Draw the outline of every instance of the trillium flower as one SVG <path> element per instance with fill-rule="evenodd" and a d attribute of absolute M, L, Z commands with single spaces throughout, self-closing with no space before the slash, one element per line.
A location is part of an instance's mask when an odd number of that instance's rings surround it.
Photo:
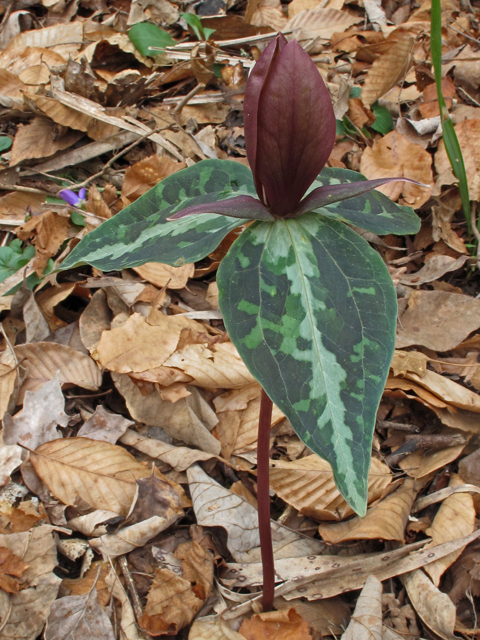
<path fill-rule="evenodd" d="M 75 207 L 80 208 L 83 204 L 85 200 L 86 196 L 86 188 L 81 188 L 77 195 L 74 191 L 68 189 L 64 189 L 60 191 L 58 195 L 68 204 Z"/>
<path fill-rule="evenodd" d="M 295 40 L 288 42 L 282 34 L 277 34 L 274 40 L 266 47 L 249 76 L 244 97 L 244 126 L 247 157 L 251 168 L 258 199 L 248 195 L 241 195 L 213 203 L 204 203 L 184 208 L 171 216 L 172 220 L 196 213 L 216 213 L 234 217 L 263 220 L 273 220 L 298 217 L 304 213 L 363 194 L 383 184 L 394 181 L 418 182 L 405 178 L 386 178 L 323 186 L 313 190 L 304 198 L 307 191 L 325 165 L 334 146 L 336 131 L 336 121 L 330 96 L 321 75 L 311 58 Z"/>

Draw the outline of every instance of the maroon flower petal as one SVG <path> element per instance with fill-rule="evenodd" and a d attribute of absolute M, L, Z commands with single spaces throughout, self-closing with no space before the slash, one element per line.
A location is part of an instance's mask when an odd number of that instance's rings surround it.
<path fill-rule="evenodd" d="M 315 189 L 304 198 L 295 212 L 295 217 L 307 212 L 344 200 L 366 193 L 377 187 L 391 182 L 400 181 L 408 182 L 422 186 L 427 186 L 408 178 L 384 178 L 325 186 Z"/>
<path fill-rule="evenodd" d="M 274 221 L 274 218 L 265 206 L 258 200 L 250 196 L 243 195 L 216 202 L 205 203 L 185 208 L 171 215 L 167 220 L 170 221 L 179 219 L 189 215 L 205 213 L 214 213 L 236 218 L 269 221 Z"/>
<path fill-rule="evenodd" d="M 285 45 L 285 39 L 279 35 L 267 48 L 257 63 L 248 82 L 245 97 L 245 133 L 248 158 L 254 175 L 257 192 L 277 217 L 284 217 L 295 210 L 305 192 L 326 163 L 334 144 L 336 125 L 331 99 L 317 68 L 309 56 L 295 40 Z"/>

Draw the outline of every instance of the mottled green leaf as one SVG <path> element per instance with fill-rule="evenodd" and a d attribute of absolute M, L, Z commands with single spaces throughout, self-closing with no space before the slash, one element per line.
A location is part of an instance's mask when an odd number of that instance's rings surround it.
<path fill-rule="evenodd" d="M 27 264 L 35 255 L 35 248 L 29 244 L 25 249 L 22 249 L 22 242 L 18 239 L 14 239 L 9 245 L 0 247 L 0 282 L 2 282 Z"/>
<path fill-rule="evenodd" d="M 273 222 L 254 222 L 234 244 L 220 266 L 217 280 L 220 292 L 219 302 L 229 334 L 247 366 L 277 405 L 289 418 L 295 431 L 310 449 L 331 463 L 337 485 L 347 501 L 358 514 L 364 515 L 366 510 L 367 482 L 375 417 L 394 349 L 397 308 L 395 290 L 387 270 L 379 255 L 356 233 L 341 223 L 309 212 L 300 218 Z"/>
<path fill-rule="evenodd" d="M 103 271 L 117 270 L 141 265 L 147 262 L 158 262 L 177 266 L 202 259 L 215 249 L 228 232 L 239 226 L 240 220 L 219 215 L 205 213 L 168 222 L 167 218 L 186 207 L 211 203 L 241 195 L 256 195 L 251 172 L 247 167 L 232 161 L 206 160 L 169 176 L 119 213 L 88 234 L 77 246 L 62 264 L 61 269 L 66 269 L 83 264 L 89 264 Z"/>
<path fill-rule="evenodd" d="M 401 235 L 418 233 L 420 227 L 420 220 L 411 208 L 394 203 L 386 196 L 378 191 L 374 190 L 368 193 L 346 200 L 341 201 L 316 210 L 323 216 L 333 219 L 341 220 L 380 235 L 393 234 Z M 350 170 L 325 167 L 310 187 L 309 192 L 323 186 L 362 181 L 367 179 L 361 174 Z"/>

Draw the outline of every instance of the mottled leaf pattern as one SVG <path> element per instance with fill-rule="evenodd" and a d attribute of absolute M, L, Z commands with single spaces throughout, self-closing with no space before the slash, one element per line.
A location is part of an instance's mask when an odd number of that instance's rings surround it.
<path fill-rule="evenodd" d="M 147 262 L 158 262 L 178 266 L 200 260 L 214 250 L 229 231 L 239 226 L 240 222 L 236 219 L 214 214 L 201 214 L 169 222 L 166 218 L 186 207 L 216 202 L 241 195 L 256 196 L 252 175 L 247 167 L 232 161 L 205 160 L 177 173 L 170 175 L 132 204 L 88 234 L 66 259 L 61 266 L 62 270 L 86 263 L 104 271 L 115 270 L 143 265 Z"/>
<path fill-rule="evenodd" d="M 340 201 L 316 210 L 322 215 L 332 219 L 341 220 L 380 235 L 393 234 L 403 235 L 417 233 L 420 228 L 420 220 L 411 208 L 395 204 L 386 195 L 374 190 L 350 199 Z M 318 187 L 335 185 L 343 183 L 352 183 L 367 180 L 362 174 L 345 169 L 331 168 L 324 168 L 309 189 L 309 193 Z"/>
<path fill-rule="evenodd" d="M 316 453 L 331 463 L 338 488 L 358 515 L 365 515 L 371 444 L 376 412 L 393 352 L 396 320 L 396 295 L 391 279 L 379 255 L 359 236 L 341 223 L 310 213 L 299 218 L 273 223 L 257 222 L 248 228 L 233 245 L 218 271 L 219 302 L 229 334 L 249 369 L 260 382 L 277 406 L 286 414 L 300 438 Z"/>

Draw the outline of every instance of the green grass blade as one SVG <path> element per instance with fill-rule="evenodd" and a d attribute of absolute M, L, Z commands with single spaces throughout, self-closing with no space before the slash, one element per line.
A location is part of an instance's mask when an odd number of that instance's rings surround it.
<path fill-rule="evenodd" d="M 464 161 L 462 151 L 452 122 L 449 116 L 445 101 L 442 94 L 441 87 L 441 69 L 442 47 L 441 22 L 441 0 L 432 0 L 431 15 L 431 54 L 435 77 L 438 99 L 441 115 L 444 142 L 446 151 L 455 176 L 458 180 L 463 209 L 469 231 L 471 227 L 470 202 L 468 185 Z"/>

